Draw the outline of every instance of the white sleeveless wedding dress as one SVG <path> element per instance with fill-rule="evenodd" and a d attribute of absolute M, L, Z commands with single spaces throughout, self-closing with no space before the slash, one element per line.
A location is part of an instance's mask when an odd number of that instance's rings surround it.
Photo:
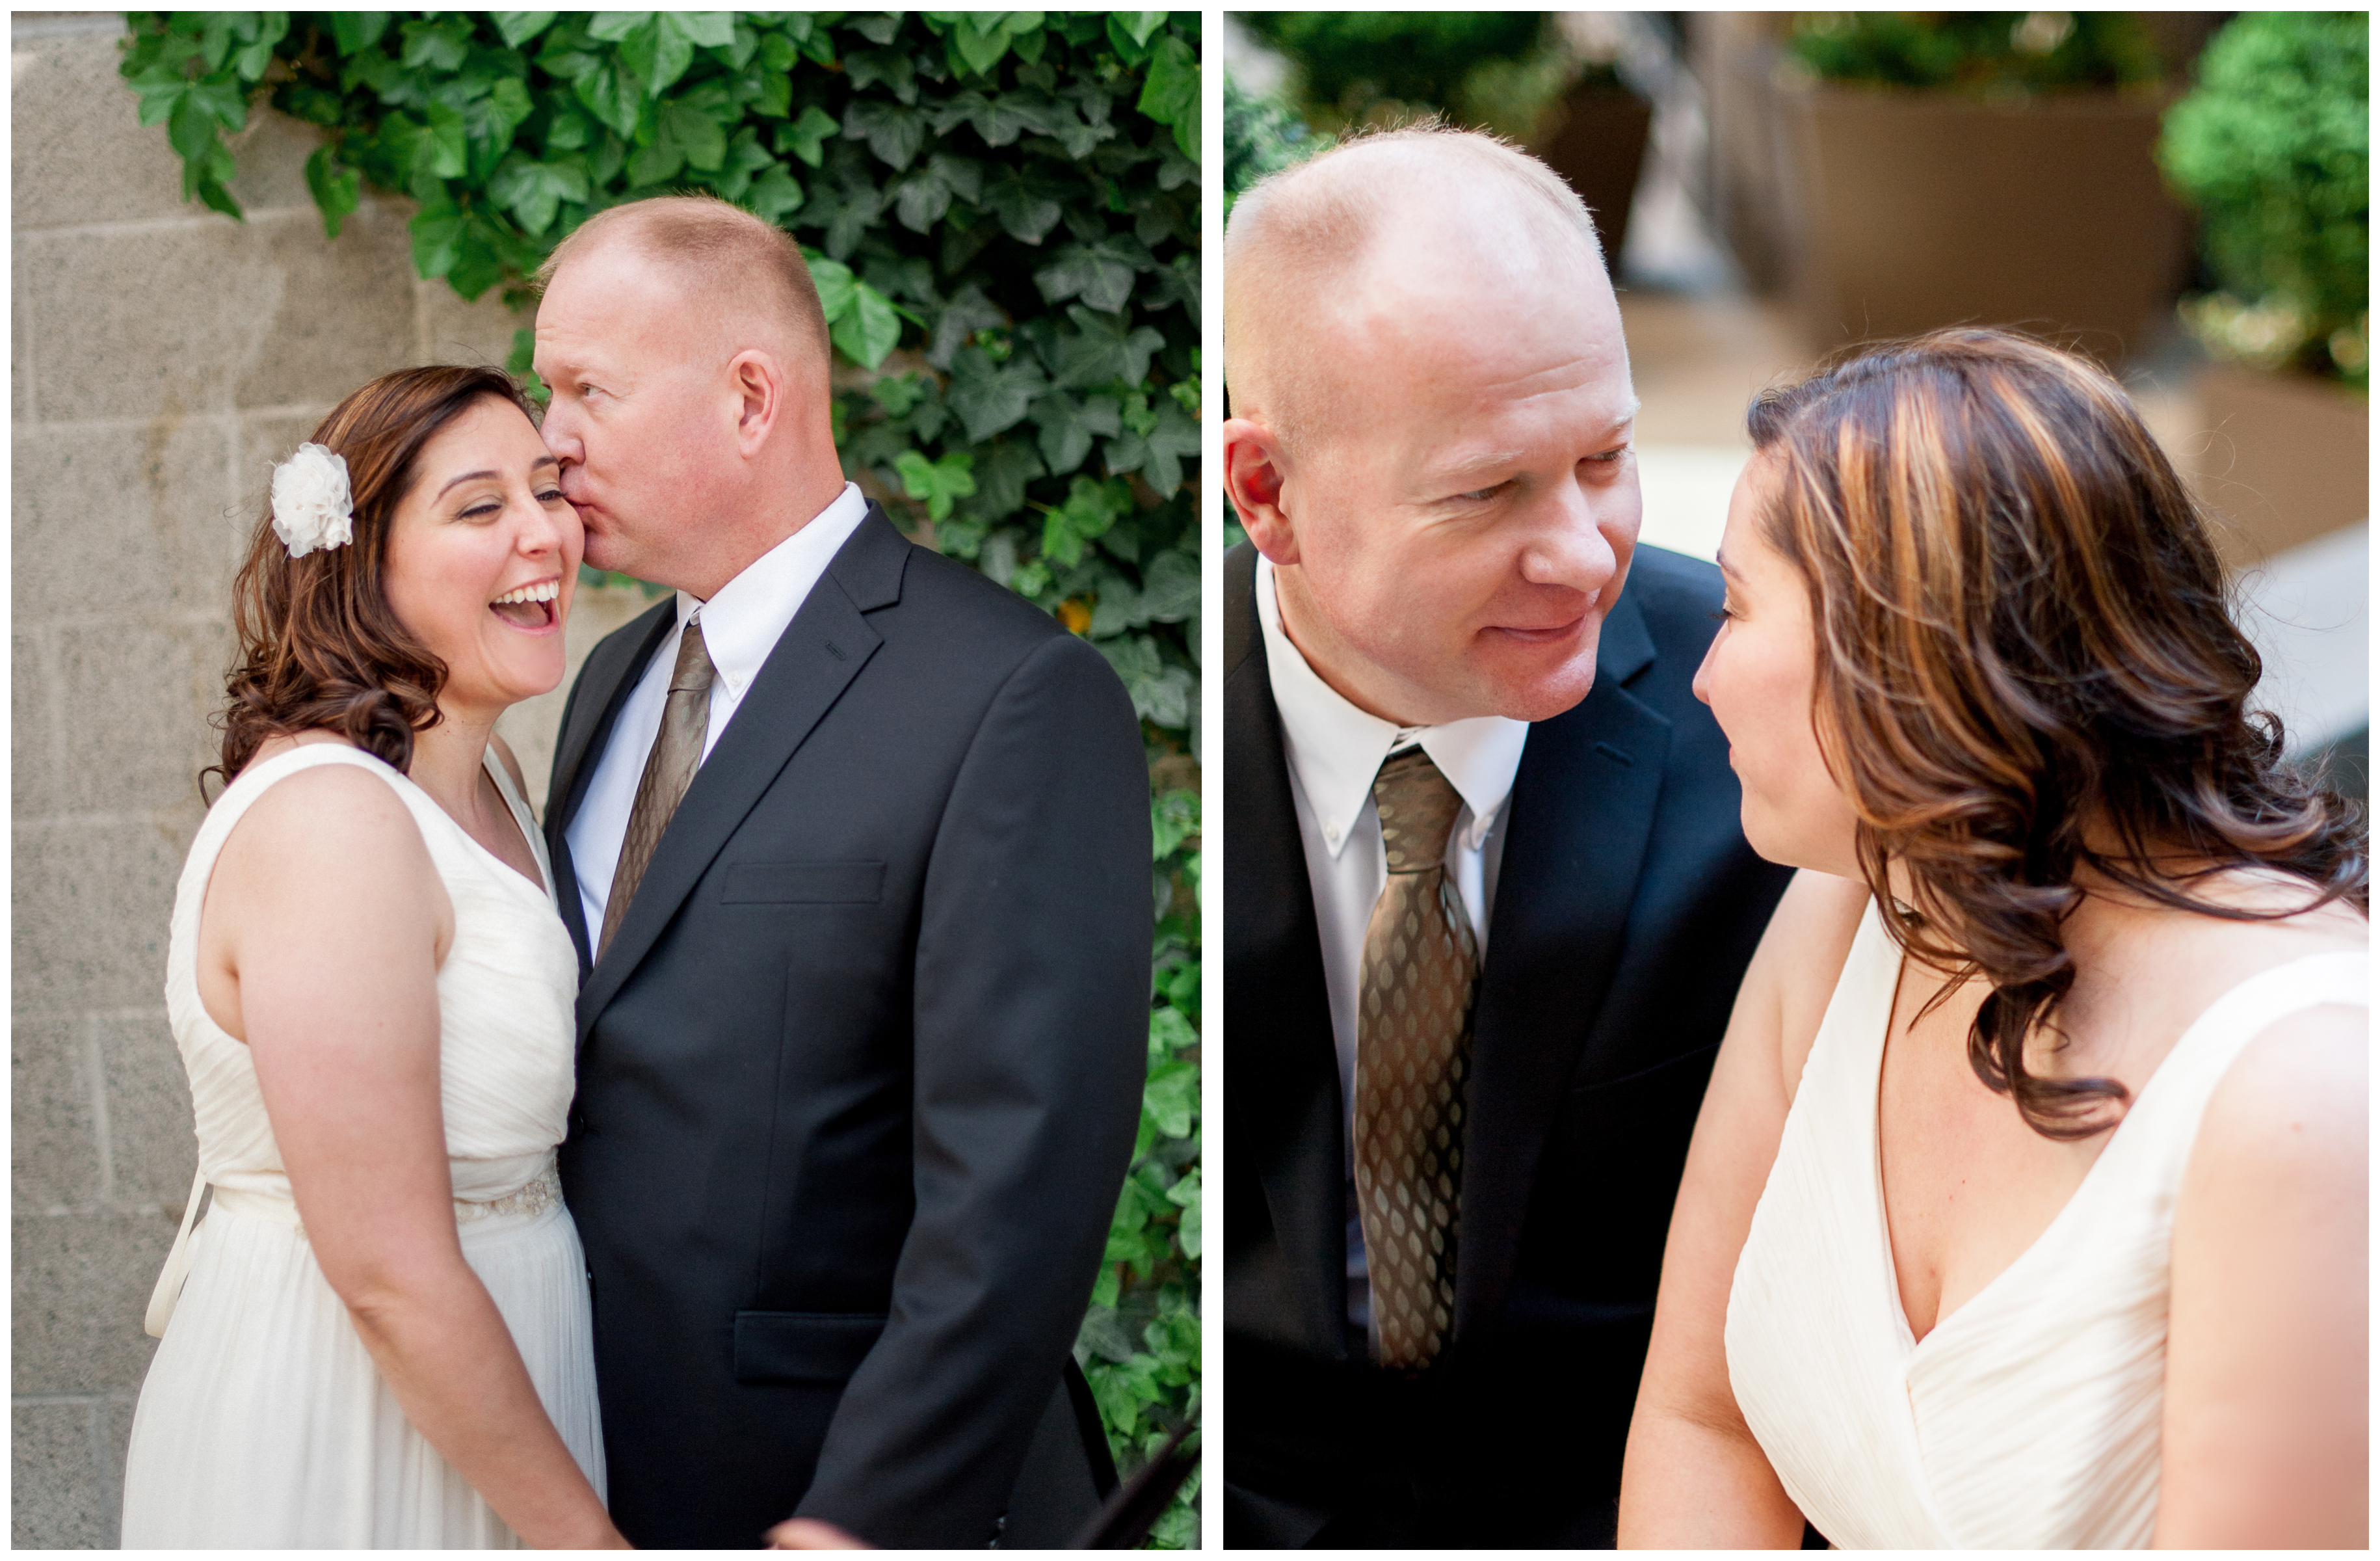
<path fill-rule="evenodd" d="M 232 828 L 266 788 L 298 771 L 326 764 L 359 765 L 386 779 L 413 814 L 455 909 L 455 938 L 437 978 L 443 1121 L 463 1253 L 503 1314 L 548 1414 L 600 1494 L 605 1487 L 583 1252 L 559 1192 L 553 1160 L 574 1090 L 576 951 L 553 908 L 552 872 L 527 806 L 492 754 L 485 764 L 540 860 L 545 893 L 492 856 L 400 772 L 343 743 L 307 744 L 243 770 L 207 814 L 188 858 L 173 913 L 166 987 L 172 1027 L 191 1083 L 199 1143 L 199 1181 L 151 1312 L 152 1332 L 164 1331 L 134 1416 L 123 1490 L 122 1543 L 127 1548 L 513 1548 L 521 1543 L 405 1417 L 322 1274 L 302 1231 L 248 1048 L 217 1027 L 201 1006 L 195 977 L 200 913 L 213 864 Z M 212 1188 L 212 1201 L 196 1228 L 201 1190 Z"/>
<path fill-rule="evenodd" d="M 1876 1137 L 1880 1066 L 1902 958 L 1872 904 L 1862 923 L 1810 1053 L 1733 1280 L 1724 1332 L 1730 1383 L 1745 1420 L 1790 1495 L 1820 1531 L 1841 1548 L 2139 1548 L 2149 1544 L 2156 1515 L 2172 1213 L 2203 1113 L 2216 1085 L 2245 1045 L 2281 1017 L 2323 1004 L 2368 1006 L 2368 955 L 2344 952 L 2306 957 L 2241 982 L 2204 1011 L 2143 1087 L 2074 1195 L 2029 1250 L 1918 1342 L 1903 1314 L 1884 1216 Z"/>

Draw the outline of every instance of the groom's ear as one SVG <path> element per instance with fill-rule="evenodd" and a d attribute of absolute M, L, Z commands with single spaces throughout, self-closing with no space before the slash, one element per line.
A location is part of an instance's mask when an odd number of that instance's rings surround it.
<path fill-rule="evenodd" d="M 1293 524 L 1281 504 L 1287 473 L 1278 437 L 1261 422 L 1243 418 L 1231 418 L 1222 424 L 1224 483 L 1230 498 L 1252 543 L 1278 567 L 1298 563 Z"/>
<path fill-rule="evenodd" d="M 740 453 L 748 457 L 760 449 L 785 411 L 786 379 L 782 365 L 767 353 L 749 348 L 732 359 L 727 366 L 736 407 L 736 436 Z"/>

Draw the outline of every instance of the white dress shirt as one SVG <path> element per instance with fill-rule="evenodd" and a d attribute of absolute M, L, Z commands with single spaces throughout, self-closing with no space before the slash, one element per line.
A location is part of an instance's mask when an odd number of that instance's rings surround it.
<path fill-rule="evenodd" d="M 1348 1307 L 1351 1323 L 1369 1331 L 1368 1274 L 1352 1193 L 1353 1104 L 1363 947 L 1367 925 L 1386 881 L 1385 848 L 1371 786 L 1390 754 L 1418 744 L 1464 800 L 1450 838 L 1445 865 L 1449 881 L 1472 924 L 1483 966 L 1504 835 L 1505 810 L 1529 729 L 1527 723 L 1502 717 L 1475 717 L 1431 726 L 1402 727 L 1355 707 L 1315 672 L 1283 630 L 1271 564 L 1260 556 L 1256 564 L 1255 592 L 1271 691 L 1281 718 L 1294 805 L 1315 905 L 1342 1091 L 1348 1177 Z"/>
<path fill-rule="evenodd" d="M 707 760 L 769 655 L 837 553 L 867 516 L 867 501 L 856 485 L 847 482 L 840 495 L 808 522 L 746 567 L 705 603 L 679 591 L 676 624 L 656 650 L 617 718 L 576 814 L 565 831 L 590 940 L 601 927 L 636 792 L 660 726 L 683 628 L 698 617 L 715 676 L 710 690 L 703 757 Z"/>

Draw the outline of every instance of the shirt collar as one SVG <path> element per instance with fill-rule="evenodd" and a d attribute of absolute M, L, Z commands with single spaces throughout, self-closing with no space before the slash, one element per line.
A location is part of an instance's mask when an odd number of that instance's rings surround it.
<path fill-rule="evenodd" d="M 1382 762 L 1391 752 L 1417 742 L 1468 805 L 1473 819 L 1463 843 L 1473 850 L 1482 846 L 1499 810 L 1509 797 L 1528 732 L 1527 723 L 1498 716 L 1469 718 L 1437 726 L 1403 728 L 1355 707 L 1317 674 L 1282 629 L 1271 562 L 1259 556 L 1256 568 L 1256 592 L 1271 690 L 1281 718 L 1289 762 L 1323 832 L 1325 843 L 1334 860 L 1351 836 Z"/>
<path fill-rule="evenodd" d="M 867 515 L 867 500 L 856 485 L 847 482 L 840 494 L 823 510 L 735 576 L 705 603 L 682 590 L 677 592 L 677 618 L 681 626 L 699 614 L 705 645 L 717 679 L 731 697 L 739 700 L 834 556 Z"/>

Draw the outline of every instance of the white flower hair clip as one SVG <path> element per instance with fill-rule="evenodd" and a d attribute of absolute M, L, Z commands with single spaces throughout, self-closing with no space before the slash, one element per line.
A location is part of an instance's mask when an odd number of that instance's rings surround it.
<path fill-rule="evenodd" d="M 352 506 L 348 469 L 343 457 L 320 444 L 304 443 L 289 460 L 275 466 L 271 485 L 273 528 L 293 557 L 349 543 L 352 537 Z"/>

